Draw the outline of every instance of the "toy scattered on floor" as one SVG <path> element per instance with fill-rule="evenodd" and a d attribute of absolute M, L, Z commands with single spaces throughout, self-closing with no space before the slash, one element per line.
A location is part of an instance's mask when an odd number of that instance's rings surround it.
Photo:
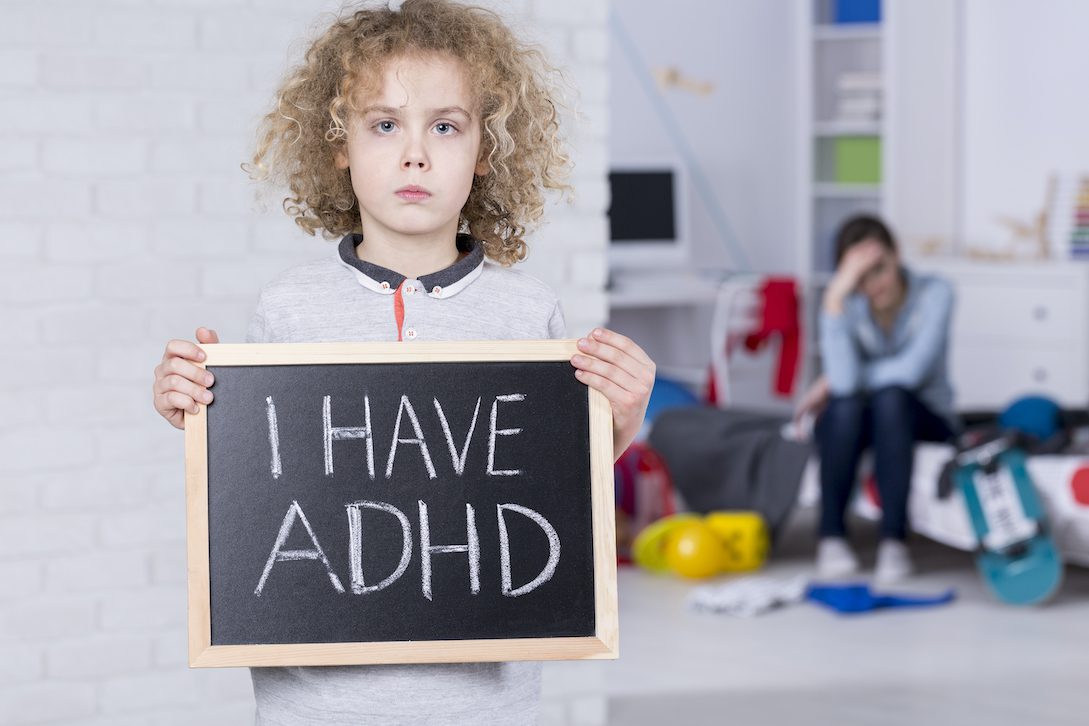
<path fill-rule="evenodd" d="M 805 592 L 806 599 L 842 614 L 856 614 L 886 608 L 915 608 L 936 606 L 952 602 L 955 598 L 955 590 L 951 589 L 934 596 L 924 596 L 873 592 L 868 584 L 860 583 L 851 584 L 812 584 Z"/>
<path fill-rule="evenodd" d="M 685 513 L 679 513 L 660 519 L 641 530 L 635 538 L 632 547 L 632 558 L 635 563 L 652 572 L 659 573 L 666 573 L 670 571 L 666 558 L 666 544 L 671 533 L 689 523 L 700 521 L 701 517 L 697 514 Z"/>
<path fill-rule="evenodd" d="M 633 558 L 634 537 L 650 523 L 675 513 L 673 484 L 665 462 L 646 442 L 651 426 L 660 412 L 676 408 L 701 405 L 700 400 L 683 384 L 661 376 L 656 376 L 642 427 L 633 442 L 614 464 L 614 481 L 617 557 L 620 562 L 630 562 Z"/>
<path fill-rule="evenodd" d="M 614 465 L 614 488 L 617 556 L 620 563 L 630 562 L 632 558 L 631 550 L 635 536 L 650 523 L 675 513 L 674 494 L 671 478 L 663 460 L 654 450 L 645 443 L 636 441 L 632 443 Z"/>
<path fill-rule="evenodd" d="M 726 562 L 724 569 L 729 572 L 741 572 L 757 570 L 766 562 L 770 545 L 768 529 L 764 520 L 758 513 L 747 511 L 713 511 L 704 516 L 704 522 L 721 538 L 726 550 Z"/>
<path fill-rule="evenodd" d="M 801 602 L 804 598 L 808 585 L 806 576 L 798 576 L 787 578 L 773 578 L 765 576 L 752 576 L 714 585 L 704 585 L 694 588 L 687 601 L 688 607 L 696 611 L 730 615 L 740 617 L 751 617 L 781 607 Z"/>
<path fill-rule="evenodd" d="M 635 440 L 642 441 L 646 439 L 652 425 L 659 413 L 666 410 L 701 405 L 699 398 L 683 384 L 661 376 L 656 376 L 644 417 L 644 423 Z"/>
<path fill-rule="evenodd" d="M 987 587 L 1001 601 L 1016 605 L 1031 605 L 1044 602 L 1057 592 L 1062 582 L 1063 566 L 1060 554 L 1048 530 L 1044 508 L 1025 467 L 1024 455 L 1008 437 L 1002 437 L 957 454 L 954 478 L 964 498 L 972 526 L 978 539 L 977 567 Z"/>
<path fill-rule="evenodd" d="M 769 540 L 767 527 L 758 513 L 742 511 L 716 511 L 703 516 L 690 513 L 679 514 L 664 518 L 643 529 L 635 539 L 632 549 L 633 560 L 645 569 L 661 573 L 671 572 L 684 577 L 698 579 L 730 572 L 743 572 L 758 569 L 767 559 Z"/>
<path fill-rule="evenodd" d="M 1031 436 L 1040 441 L 1046 441 L 1060 432 L 1063 426 L 1061 408 L 1054 400 L 1040 396 L 1025 396 L 1014 401 L 1001 412 L 998 423 L 1001 429 L 1009 431 L 1017 431 Z"/>
<path fill-rule="evenodd" d="M 688 578 L 699 579 L 716 575 L 725 570 L 727 559 L 726 547 L 716 531 L 700 520 L 676 528 L 668 537 L 665 543 L 665 558 L 670 570 L 674 573 Z"/>
<path fill-rule="evenodd" d="M 696 611 L 744 617 L 750 617 L 807 600 L 842 614 L 855 614 L 888 608 L 920 608 L 946 604 L 955 600 L 955 590 L 951 589 L 932 596 L 909 594 L 875 593 L 866 583 L 833 584 L 810 583 L 805 575 L 784 578 L 775 578 L 764 576 L 748 577 L 716 585 L 706 585 L 695 588 L 687 599 L 688 607 Z"/>

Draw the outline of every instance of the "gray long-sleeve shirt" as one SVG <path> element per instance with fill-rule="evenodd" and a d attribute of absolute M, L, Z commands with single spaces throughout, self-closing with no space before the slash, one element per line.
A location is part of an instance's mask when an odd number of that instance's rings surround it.
<path fill-rule="evenodd" d="M 561 338 L 566 331 L 557 296 L 546 285 L 525 274 L 485 261 L 480 245 L 459 236 L 458 245 L 464 256 L 447 269 L 414 280 L 357 259 L 355 248 L 361 238 L 350 234 L 340 243 L 336 255 L 288 270 L 264 288 L 246 338 L 248 342 L 271 343 L 379 341 L 448 340 L 500 340 Z M 522 726 L 537 722 L 542 665 L 536 662 L 326 667 L 275 667 L 251 669 L 257 711 L 256 726 L 357 726 L 361 724 L 451 726 Z"/>
<path fill-rule="evenodd" d="M 954 293 L 951 285 L 939 276 L 913 273 L 905 268 L 906 297 L 891 330 L 886 332 L 873 319 L 866 296 L 858 293 L 850 295 L 845 302 L 842 313 L 834 316 L 822 310 L 819 325 L 819 342 L 824 371 L 832 395 L 848 395 L 858 392 L 868 392 L 891 386 L 901 386 L 914 392 L 931 411 L 955 424 L 952 386 L 949 379 L 947 359 L 950 326 L 954 304 Z"/>

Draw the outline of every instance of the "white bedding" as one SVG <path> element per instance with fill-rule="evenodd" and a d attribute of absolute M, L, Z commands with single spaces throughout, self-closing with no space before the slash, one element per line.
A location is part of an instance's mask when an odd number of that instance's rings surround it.
<path fill-rule="evenodd" d="M 1030 456 L 1027 461 L 1027 469 L 1046 507 L 1051 530 L 1066 562 L 1089 567 L 1089 456 Z M 937 491 L 940 471 L 953 454 L 953 447 L 940 444 L 921 444 L 916 447 L 915 462 L 909 505 L 909 516 L 913 530 L 934 540 L 959 549 L 970 551 L 976 549 L 976 539 L 961 494 L 957 491 L 945 499 L 939 499 Z M 805 470 L 798 500 L 800 506 L 815 506 L 819 500 L 819 477 L 816 458 Z M 880 511 L 872 499 L 863 492 L 854 499 L 853 512 L 868 519 L 879 519 Z M 1075 486 L 1075 475 L 1083 470 Z"/>

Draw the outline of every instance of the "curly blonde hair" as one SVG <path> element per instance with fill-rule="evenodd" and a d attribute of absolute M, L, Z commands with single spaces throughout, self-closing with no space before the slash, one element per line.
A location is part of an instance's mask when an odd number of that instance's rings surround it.
<path fill-rule="evenodd" d="M 258 145 L 251 164 L 244 166 L 253 178 L 285 184 L 291 194 L 282 201 L 285 211 L 311 236 L 320 230 L 328 239 L 360 231 L 360 213 L 347 169 L 337 169 L 334 159 L 347 140 L 347 114 L 358 110 L 356 102 L 362 92 L 377 90 L 385 64 L 392 58 L 418 53 L 440 53 L 460 60 L 481 113 L 481 155 L 488 160 L 489 173 L 475 177 L 467 200 L 461 211 L 459 229 L 481 241 L 487 256 L 506 266 L 526 258 L 525 230 L 543 215 L 545 190 L 570 191 L 565 181 L 571 163 L 560 138 L 554 79 L 559 75 L 538 49 L 520 42 L 493 11 L 442 0 L 406 0 L 398 11 L 384 7 L 360 9 L 338 18 L 312 44 L 301 63 L 289 71 L 278 90 L 276 108 L 264 117 L 258 130 Z"/>

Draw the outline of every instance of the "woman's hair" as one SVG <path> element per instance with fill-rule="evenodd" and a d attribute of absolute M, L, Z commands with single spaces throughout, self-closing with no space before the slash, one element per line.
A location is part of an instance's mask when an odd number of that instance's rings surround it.
<path fill-rule="evenodd" d="M 494 12 L 443 0 L 406 0 L 398 11 L 384 7 L 360 9 L 338 18 L 311 46 L 300 64 L 288 72 L 277 93 L 277 107 L 264 117 L 258 130 L 258 144 L 251 165 L 243 165 L 253 178 L 285 183 L 291 194 L 282 201 L 285 210 L 305 232 L 334 238 L 360 230 L 360 214 L 348 170 L 335 168 L 335 154 L 345 147 L 348 123 L 366 92 L 378 90 L 388 60 L 404 55 L 440 53 L 461 61 L 481 116 L 481 155 L 488 160 L 489 174 L 475 177 L 458 226 L 483 243 L 486 255 L 507 266 L 526 258 L 525 230 L 543 215 L 545 189 L 568 191 L 565 179 L 571 162 L 560 140 L 553 79 L 558 73 L 537 49 L 519 42 Z"/>
<path fill-rule="evenodd" d="M 839 229 L 835 242 L 835 264 L 837 268 L 848 250 L 852 247 L 868 239 L 876 240 L 892 252 L 897 252 L 897 244 L 890 230 L 883 221 L 872 215 L 857 215 L 846 220 Z"/>

